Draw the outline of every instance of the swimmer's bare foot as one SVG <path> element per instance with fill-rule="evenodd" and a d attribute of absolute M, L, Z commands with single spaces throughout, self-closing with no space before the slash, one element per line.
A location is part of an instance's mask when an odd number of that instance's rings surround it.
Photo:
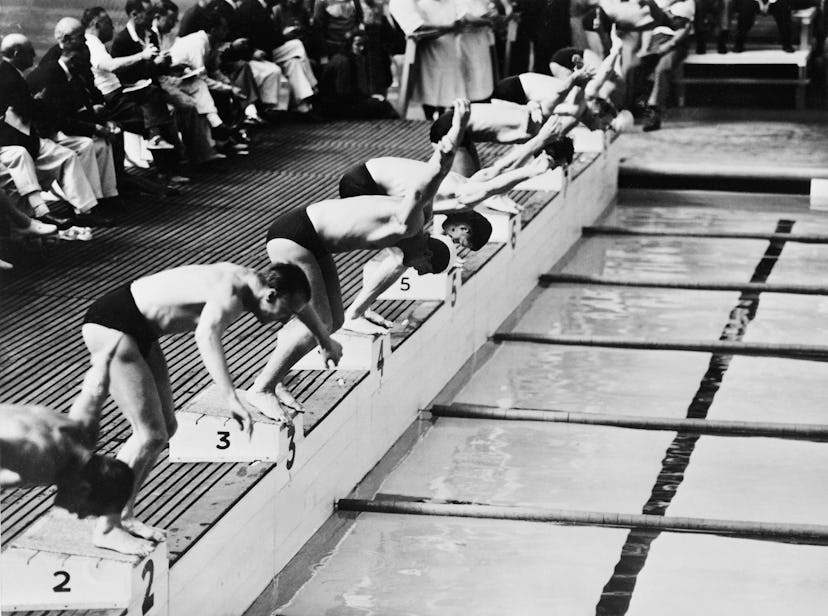
<path fill-rule="evenodd" d="M 124 517 L 121 522 L 122 527 L 131 534 L 137 537 L 157 543 L 162 542 L 166 540 L 166 534 L 163 530 L 149 526 L 133 517 Z"/>
<path fill-rule="evenodd" d="M 266 416 L 278 422 L 288 425 L 293 423 L 292 418 L 288 410 L 284 408 L 275 394 L 267 392 L 263 392 L 245 391 L 245 397 L 248 402 Z"/>
<path fill-rule="evenodd" d="M 443 153 L 449 153 L 453 151 L 462 140 L 465 131 L 469 121 L 471 108 L 469 100 L 463 99 L 457 99 L 454 103 L 454 111 L 452 119 L 452 124 L 448 131 L 438 144 L 438 149 Z"/>
<path fill-rule="evenodd" d="M 363 316 L 369 321 L 384 328 L 389 329 L 393 328 L 395 324 L 393 321 L 386 319 L 379 314 L 372 310 L 368 309 L 365 312 Z"/>
<path fill-rule="evenodd" d="M 379 325 L 373 323 L 363 316 L 353 319 L 345 319 L 341 328 L 342 330 L 346 330 L 352 332 L 364 334 L 382 334 L 387 333 L 387 329 Z"/>
<path fill-rule="evenodd" d="M 297 413 L 304 413 L 305 411 L 304 407 L 297 401 L 282 383 L 278 383 L 275 388 L 275 394 L 280 404 L 292 410 Z"/>
<path fill-rule="evenodd" d="M 153 544 L 150 542 L 132 535 L 119 525 L 114 526 L 100 522 L 93 534 L 93 544 L 98 547 L 115 551 L 125 554 L 132 554 L 142 556 L 146 556 L 150 554 L 154 548 Z"/>

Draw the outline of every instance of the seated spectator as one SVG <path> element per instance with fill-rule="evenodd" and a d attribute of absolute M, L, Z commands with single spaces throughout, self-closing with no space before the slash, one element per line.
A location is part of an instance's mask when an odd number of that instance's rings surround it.
<path fill-rule="evenodd" d="M 277 64 L 286 77 L 290 87 L 292 103 L 295 110 L 301 113 L 306 113 L 312 110 L 312 98 L 316 92 L 317 82 L 312 70 L 304 45 L 297 39 L 286 40 L 283 34 L 274 21 L 273 11 L 275 0 L 242 0 L 233 21 L 228 20 L 231 36 L 248 40 L 252 48 L 256 50 L 253 55 L 254 60 L 270 60 Z"/>
<path fill-rule="evenodd" d="M 729 19 L 732 0 L 696 0 L 696 11 L 694 21 L 694 31 L 696 43 L 696 54 L 706 54 L 707 46 L 707 37 L 710 32 L 716 36 L 718 53 L 722 54 L 727 53 L 727 42 L 729 38 Z"/>
<path fill-rule="evenodd" d="M 738 53 L 744 50 L 747 35 L 755 22 L 756 16 L 758 12 L 772 15 L 777 25 L 779 39 L 782 49 L 786 52 L 793 52 L 793 38 L 792 5 L 791 0 L 735 0 L 735 8 L 738 13 L 737 29 L 734 47 L 733 51 Z"/>
<path fill-rule="evenodd" d="M 20 195 L 27 198 L 35 217 L 48 224 L 54 224 L 63 228 L 71 225 L 71 219 L 52 215 L 40 194 L 41 190 L 40 179 L 47 181 L 47 186 L 57 180 L 62 193 L 74 212 L 75 217 L 98 224 L 91 211 L 97 204 L 97 199 L 75 153 L 51 140 L 41 137 L 32 120 L 39 102 L 33 98 L 22 72 L 33 66 L 35 54 L 32 44 L 23 34 L 9 34 L 0 41 L 0 116 L 6 116 L 0 122 L 0 161 L 8 170 L 7 178 L 11 180 Z"/>
<path fill-rule="evenodd" d="M 85 9 L 81 22 L 86 29 L 85 34 L 95 86 L 102 93 L 109 118 L 120 124 L 127 130 L 147 135 L 149 139 L 148 146 L 151 152 L 161 180 L 171 186 L 189 180 L 175 174 L 178 158 L 174 151 L 182 149 L 176 124 L 167 107 L 162 90 L 153 83 L 123 86 L 115 71 L 154 58 L 158 53 L 157 48 L 151 45 L 132 55 L 114 58 L 104 46 L 113 36 L 113 23 L 106 10 L 100 7 Z"/>
<path fill-rule="evenodd" d="M 262 84 L 258 81 L 250 62 L 244 60 L 242 50 L 248 48 L 246 41 L 238 40 L 231 43 L 226 43 L 214 51 L 210 64 L 210 75 L 214 81 L 229 85 L 233 88 L 234 97 L 238 98 L 243 107 L 245 124 L 259 125 L 264 123 L 255 104 L 275 109 L 278 102 L 279 79 L 280 71 L 277 66 L 272 65 L 273 71 L 267 71 L 267 77 Z M 195 32 L 202 31 L 207 27 L 206 19 L 209 12 L 219 12 L 226 19 L 225 14 L 213 6 L 210 0 L 200 0 L 182 13 L 178 31 L 178 37 L 184 37 Z M 220 94 L 217 98 L 214 91 L 214 101 L 219 109 L 220 116 L 226 119 L 232 116 L 232 103 L 230 99 Z M 236 6 L 234 2 L 231 11 L 235 11 Z M 230 28 L 228 21 L 228 37 Z"/>
<path fill-rule="evenodd" d="M 209 77 L 207 66 L 210 60 L 211 49 L 221 44 L 226 36 L 227 30 L 226 23 L 219 13 L 214 12 L 207 16 L 206 24 L 207 30 L 201 30 L 175 40 L 169 51 L 174 64 L 187 67 L 189 71 L 198 73 L 183 80 L 180 87 L 186 92 L 190 93 L 197 102 L 199 113 L 205 117 L 209 125 L 221 151 L 246 152 L 247 148 L 245 144 L 234 141 L 235 131 L 226 125 L 219 114 L 208 83 L 212 86 L 212 91 L 232 92 L 233 87 L 227 84 L 215 81 Z"/>
<path fill-rule="evenodd" d="M 156 11 L 165 9 L 154 9 L 149 0 L 127 0 L 125 9 L 128 17 L 127 25 L 112 40 L 111 53 L 114 58 L 129 57 L 151 47 L 160 52 L 151 59 L 146 59 L 119 68 L 114 71 L 122 83 L 136 83 L 149 81 L 162 92 L 164 101 L 175 110 L 176 123 L 181 132 L 184 149 L 180 154 L 185 152 L 191 163 L 199 164 L 211 160 L 215 155 L 210 138 L 209 129 L 199 116 L 196 103 L 191 96 L 179 89 L 177 81 L 165 78 L 171 73 L 169 54 L 160 50 L 160 35 L 152 28 Z"/>
<path fill-rule="evenodd" d="M 38 126 L 44 134 L 59 132 L 69 136 L 91 139 L 96 165 L 89 179 L 98 200 L 117 201 L 118 193 L 115 150 L 123 151 L 121 142 L 114 148 L 112 141 L 120 141 L 122 134 L 118 126 L 98 117 L 94 109 L 95 103 L 84 84 L 83 74 L 88 56 L 83 26 L 79 20 L 67 17 L 60 20 L 55 29 L 55 37 L 62 54 L 57 60 L 43 61 L 27 77 L 28 84 L 40 101 L 43 111 L 37 119 Z M 77 152 L 71 145 L 58 139 L 59 143 Z"/>
<path fill-rule="evenodd" d="M 385 12 L 387 6 L 380 0 L 362 0 L 363 26 L 361 35 L 363 39 L 363 51 L 358 57 L 357 65 L 358 79 L 361 89 L 376 97 L 385 98 L 393 80 L 391 56 L 404 53 L 405 49 L 405 38 L 401 31 L 392 24 Z"/>

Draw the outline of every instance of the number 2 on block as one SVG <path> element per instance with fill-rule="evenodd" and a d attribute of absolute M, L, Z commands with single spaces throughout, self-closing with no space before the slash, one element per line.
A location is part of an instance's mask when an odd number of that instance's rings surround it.
<path fill-rule="evenodd" d="M 141 576 L 147 583 L 144 598 L 142 604 L 142 615 L 146 615 L 154 606 L 154 595 L 152 592 L 152 588 L 154 577 L 154 563 L 152 560 L 148 560 L 143 568 Z"/>
<path fill-rule="evenodd" d="M 60 582 L 53 587 L 53 592 L 71 592 L 71 590 L 68 586 L 70 579 L 70 574 L 65 571 L 60 570 L 55 572 L 52 576 L 62 578 Z"/>

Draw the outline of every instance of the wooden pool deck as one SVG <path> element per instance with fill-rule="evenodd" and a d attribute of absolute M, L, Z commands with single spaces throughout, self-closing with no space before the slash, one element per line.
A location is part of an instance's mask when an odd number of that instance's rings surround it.
<path fill-rule="evenodd" d="M 97 230 L 93 242 L 62 242 L 35 254 L 11 254 L 16 269 L 0 274 L 0 401 L 11 403 L 38 403 L 66 412 L 76 394 L 89 360 L 79 332 L 82 315 L 91 301 L 110 288 L 149 273 L 183 264 L 228 261 L 262 269 L 267 263 L 263 238 L 270 221 L 282 211 L 334 196 L 340 174 L 352 164 L 379 155 L 424 159 L 431 153 L 424 122 L 384 121 L 274 126 L 259 131 L 250 157 L 233 159 L 222 170 L 198 176 L 178 197 L 142 197 L 128 201 L 128 211 L 113 228 Z M 268 464 L 209 463 L 173 464 L 163 453 L 147 480 L 137 503 L 137 515 L 148 523 L 167 530 L 171 568 L 273 468 Z M 305 433 L 309 436 L 338 404 L 367 377 L 367 372 L 294 371 L 286 384 L 306 406 Z M 263 327 L 247 316 L 233 325 L 224 336 L 228 365 L 238 387 L 249 387 L 273 346 L 276 329 Z M 177 409 L 183 408 L 210 383 L 190 335 L 164 338 L 161 345 L 168 362 Z M 53 489 L 5 490 L 2 495 L 2 541 L 4 549 L 51 509 Z M 379 303 L 379 312 L 398 322 L 408 319 L 407 327 L 393 333 L 392 344 L 395 349 L 440 307 L 441 302 L 388 301 Z M 114 455 L 131 432 L 127 423 L 110 399 L 104 407 L 99 450 Z M 352 299 L 361 284 L 361 270 L 371 253 L 365 252 L 337 256 L 345 303 Z M 522 218 L 524 228 L 551 201 L 555 194 L 520 192 L 511 196 L 527 206 Z M 491 243 L 481 251 L 467 255 L 463 271 L 464 283 L 507 245 Z M 569 173 L 573 180 L 590 166 L 599 154 L 581 154 Z M 496 148 L 484 148 L 484 158 L 494 155 Z M 97 610 L 88 614 L 122 613 Z"/>

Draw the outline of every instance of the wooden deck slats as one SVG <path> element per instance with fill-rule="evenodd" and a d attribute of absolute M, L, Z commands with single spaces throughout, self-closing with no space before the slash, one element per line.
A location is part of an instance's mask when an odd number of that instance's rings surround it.
<path fill-rule="evenodd" d="M 66 412 L 76 394 L 89 360 L 80 335 L 81 317 L 92 300 L 113 287 L 152 272 L 182 264 L 226 260 L 253 267 L 265 267 L 264 237 L 271 220 L 286 209 L 337 196 L 338 177 L 350 166 L 373 156 L 401 156 L 425 160 L 431 152 L 425 123 L 388 121 L 277 126 L 257 132 L 252 156 L 230 160 L 226 170 L 201 175 L 179 195 L 165 198 L 143 197 L 129 200 L 117 227 L 97 231 L 93 242 L 63 242 L 31 256 L 15 250 L 10 256 L 17 266 L 12 274 L 0 274 L 0 400 L 13 403 L 36 402 Z M 265 464 L 169 464 L 164 453 L 149 476 L 137 505 L 137 514 L 151 524 L 171 529 L 169 547 L 173 562 L 270 467 Z M 229 368 L 240 388 L 249 386 L 273 347 L 278 329 L 259 325 L 252 317 L 241 319 L 228 330 L 224 338 Z M 306 431 L 312 430 L 366 373 L 297 371 L 286 382 L 300 401 L 316 400 L 305 418 Z M 190 401 L 210 380 L 200 361 L 192 336 L 166 337 L 162 342 L 178 408 Z M 3 545 L 13 540 L 51 507 L 52 488 L 3 491 Z M 410 319 L 406 330 L 393 336 L 395 348 L 440 304 L 438 302 L 379 302 L 378 311 L 391 320 Z M 129 425 L 110 399 L 103 409 L 99 450 L 114 455 L 130 433 Z M 362 265 L 373 253 L 362 252 L 336 256 L 346 305 L 360 289 Z M 499 248 L 492 246 L 467 256 L 464 277 L 469 276 Z M 502 148 L 486 146 L 484 157 L 496 155 Z"/>

